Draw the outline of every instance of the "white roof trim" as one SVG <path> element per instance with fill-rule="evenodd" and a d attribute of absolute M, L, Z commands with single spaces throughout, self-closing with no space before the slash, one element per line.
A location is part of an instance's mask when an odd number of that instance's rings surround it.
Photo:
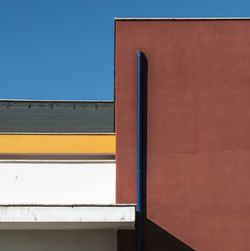
<path fill-rule="evenodd" d="M 114 102 L 114 100 L 76 100 L 65 100 L 59 99 L 55 100 L 51 99 L 52 100 L 43 99 L 45 100 L 37 99 L 0 99 L 0 102 L 39 102 L 47 102 L 64 103 L 107 103 Z"/>
<path fill-rule="evenodd" d="M 135 205 L 61 205 L 4 205 L 0 206 L 0 230 L 60 230 L 83 229 L 135 229 Z"/>

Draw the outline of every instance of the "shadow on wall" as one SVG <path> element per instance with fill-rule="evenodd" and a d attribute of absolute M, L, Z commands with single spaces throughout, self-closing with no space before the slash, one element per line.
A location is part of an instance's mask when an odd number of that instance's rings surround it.
<path fill-rule="evenodd" d="M 143 232 L 144 230 L 143 247 L 143 251 L 191 251 L 195 249 L 193 249 L 157 225 L 150 220 L 146 219 L 144 223 Z M 118 242 L 117 249 L 119 251 L 137 251 L 136 236 L 136 231 L 130 230 L 119 230 L 118 235 L 117 244 Z"/>
<path fill-rule="evenodd" d="M 142 53 L 142 73 L 141 77 L 143 89 L 142 90 L 143 94 L 142 105 L 143 114 L 142 133 L 142 145 L 143 157 L 142 161 L 143 169 L 143 189 L 142 187 L 143 195 L 142 202 L 143 206 L 142 210 L 143 226 L 143 251 L 162 251 L 167 250 L 172 251 L 176 251 L 195 250 L 190 247 L 166 231 L 148 219 L 147 218 L 147 179 L 147 111 L 148 101 L 147 103 L 148 85 L 148 62 L 146 56 Z M 117 236 L 117 251 L 137 251 L 136 231 L 130 230 L 119 230 Z"/>

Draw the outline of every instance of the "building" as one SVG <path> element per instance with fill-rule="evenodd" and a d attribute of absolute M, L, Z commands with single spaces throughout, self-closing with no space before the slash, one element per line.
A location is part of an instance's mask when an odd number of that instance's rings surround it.
<path fill-rule="evenodd" d="M 0 250 L 6 251 L 71 250 L 116 250 L 116 229 L 134 228 L 135 216 L 135 205 L 117 205 L 115 200 L 116 188 L 115 190 L 116 175 L 114 121 L 114 103 L 107 101 L 102 102 L 96 101 L 31 101 L 1 100 L 0 105 L 0 229 Z"/>
<path fill-rule="evenodd" d="M 250 121 L 250 71 L 250 19 L 135 19 L 117 19 L 115 26 L 115 105 L 117 179 L 117 203 L 137 203 L 136 173 L 137 159 L 137 53 L 140 49 L 145 56 L 142 63 L 144 84 L 147 88 L 147 139 L 147 149 L 145 158 L 144 207 L 144 231 L 143 236 L 144 250 L 233 250 L 250 250 L 250 199 L 250 168 L 250 135 L 249 131 Z M 136 250 L 132 242 L 126 242 L 127 235 L 133 238 L 133 232 L 120 232 L 120 250 Z"/>
<path fill-rule="evenodd" d="M 20 251 L 39 250 L 110 250 L 127 251 L 198 250 L 241 251 L 250 250 L 250 200 L 250 168 L 250 115 L 249 111 L 250 101 L 250 19 L 132 19 L 120 18 L 115 20 L 115 102 L 37 101 L 0 101 L 0 108 L 0 214 L 0 250 Z"/>

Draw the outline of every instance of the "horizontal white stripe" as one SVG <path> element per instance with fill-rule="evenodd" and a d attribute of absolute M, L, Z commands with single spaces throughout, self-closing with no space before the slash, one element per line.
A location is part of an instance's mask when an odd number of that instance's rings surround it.
<path fill-rule="evenodd" d="M 22 163 L 12 163 L 0 162 L 0 204 L 115 204 L 115 188 L 116 168 L 115 163 L 66 163 L 62 161 L 55 163 L 32 162 Z"/>

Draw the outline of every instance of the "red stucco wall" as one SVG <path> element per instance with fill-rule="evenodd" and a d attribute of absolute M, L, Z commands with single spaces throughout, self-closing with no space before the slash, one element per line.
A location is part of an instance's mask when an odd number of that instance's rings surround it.
<path fill-rule="evenodd" d="M 147 180 L 147 219 L 154 225 L 156 238 L 162 239 L 169 234 L 196 250 L 250 250 L 250 20 L 218 20 L 216 21 L 116 21 L 115 34 L 115 94 L 116 116 L 117 199 L 117 203 L 129 203 L 136 202 L 136 59 L 137 50 L 142 50 L 148 59 L 148 135 Z M 165 250 L 167 242 L 162 246 L 159 250 Z M 158 250 L 148 245 L 147 250 Z"/>

